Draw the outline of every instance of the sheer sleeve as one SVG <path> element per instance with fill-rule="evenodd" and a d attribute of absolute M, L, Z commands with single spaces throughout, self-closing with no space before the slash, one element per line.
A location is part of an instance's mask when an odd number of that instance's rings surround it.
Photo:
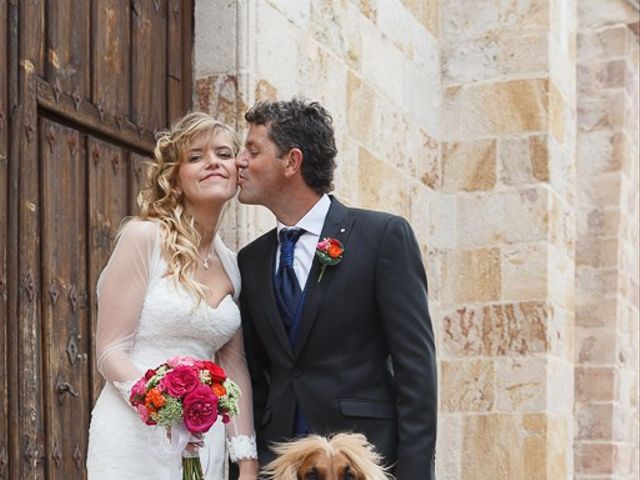
<path fill-rule="evenodd" d="M 144 373 L 138 370 L 130 360 L 130 353 L 142 308 L 149 279 L 151 257 L 157 238 L 158 226 L 152 222 L 142 221 L 130 221 L 121 231 L 114 250 L 98 281 L 97 289 L 98 307 L 96 342 L 97 368 L 104 378 L 118 389 L 128 402 L 130 386 Z"/>
<path fill-rule="evenodd" d="M 229 342 L 218 351 L 217 360 L 222 368 L 226 371 L 228 377 L 240 386 L 241 394 L 239 408 L 239 414 L 233 417 L 227 425 L 227 443 L 230 459 L 235 462 L 245 459 L 257 459 L 257 453 L 253 419 L 253 413 L 251 383 L 244 353 L 244 345 L 241 328 L 236 333 Z"/>

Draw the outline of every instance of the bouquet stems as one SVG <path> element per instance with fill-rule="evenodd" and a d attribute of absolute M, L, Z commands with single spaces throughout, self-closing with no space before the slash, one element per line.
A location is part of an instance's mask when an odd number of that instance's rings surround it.
<path fill-rule="evenodd" d="M 197 453 L 191 453 L 186 451 L 183 453 L 182 464 L 183 469 L 182 480 L 205 480 L 203 471 L 199 456 Z"/>

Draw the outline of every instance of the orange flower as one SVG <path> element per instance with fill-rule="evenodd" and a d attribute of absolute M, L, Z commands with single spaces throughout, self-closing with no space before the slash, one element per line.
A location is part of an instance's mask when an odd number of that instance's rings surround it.
<path fill-rule="evenodd" d="M 147 393 L 145 399 L 145 405 L 149 410 L 153 410 L 161 408 L 165 405 L 166 401 L 165 397 L 162 394 L 157 388 L 151 388 Z"/>
<path fill-rule="evenodd" d="M 336 245 L 331 245 L 328 250 L 328 253 L 330 257 L 334 258 L 338 258 L 343 253 L 343 249 L 340 247 Z"/>
<path fill-rule="evenodd" d="M 212 390 L 216 396 L 220 397 L 225 396 L 227 392 L 225 388 L 222 384 L 218 383 L 213 383 L 212 388 Z"/>

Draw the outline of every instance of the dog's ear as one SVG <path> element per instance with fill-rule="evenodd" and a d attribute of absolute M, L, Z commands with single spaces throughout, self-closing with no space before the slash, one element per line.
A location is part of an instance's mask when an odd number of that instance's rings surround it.
<path fill-rule="evenodd" d="M 341 453 L 351 461 L 357 480 L 363 479 L 368 480 L 390 480 L 394 477 L 381 465 L 382 461 L 382 456 L 375 449 L 373 445 L 368 442 L 365 436 L 361 434 L 341 433 L 332 437 L 329 442 L 335 450 Z"/>

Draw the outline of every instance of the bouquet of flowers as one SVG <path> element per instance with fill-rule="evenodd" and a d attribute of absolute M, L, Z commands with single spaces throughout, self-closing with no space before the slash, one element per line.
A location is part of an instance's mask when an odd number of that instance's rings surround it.
<path fill-rule="evenodd" d="M 220 417 L 223 423 L 228 423 L 231 416 L 238 414 L 238 403 L 241 392 L 238 386 L 226 376 L 225 371 L 214 362 L 186 357 L 173 357 L 155 369 L 151 369 L 132 386 L 130 397 L 130 402 L 136 409 L 142 421 L 149 425 L 157 425 L 171 429 L 172 445 L 178 444 L 183 450 L 191 435 L 205 434 Z M 182 480 L 203 480 L 204 476 L 198 455 L 184 450 L 182 454 Z M 179 432 L 184 432 L 183 439 L 176 440 Z"/>

